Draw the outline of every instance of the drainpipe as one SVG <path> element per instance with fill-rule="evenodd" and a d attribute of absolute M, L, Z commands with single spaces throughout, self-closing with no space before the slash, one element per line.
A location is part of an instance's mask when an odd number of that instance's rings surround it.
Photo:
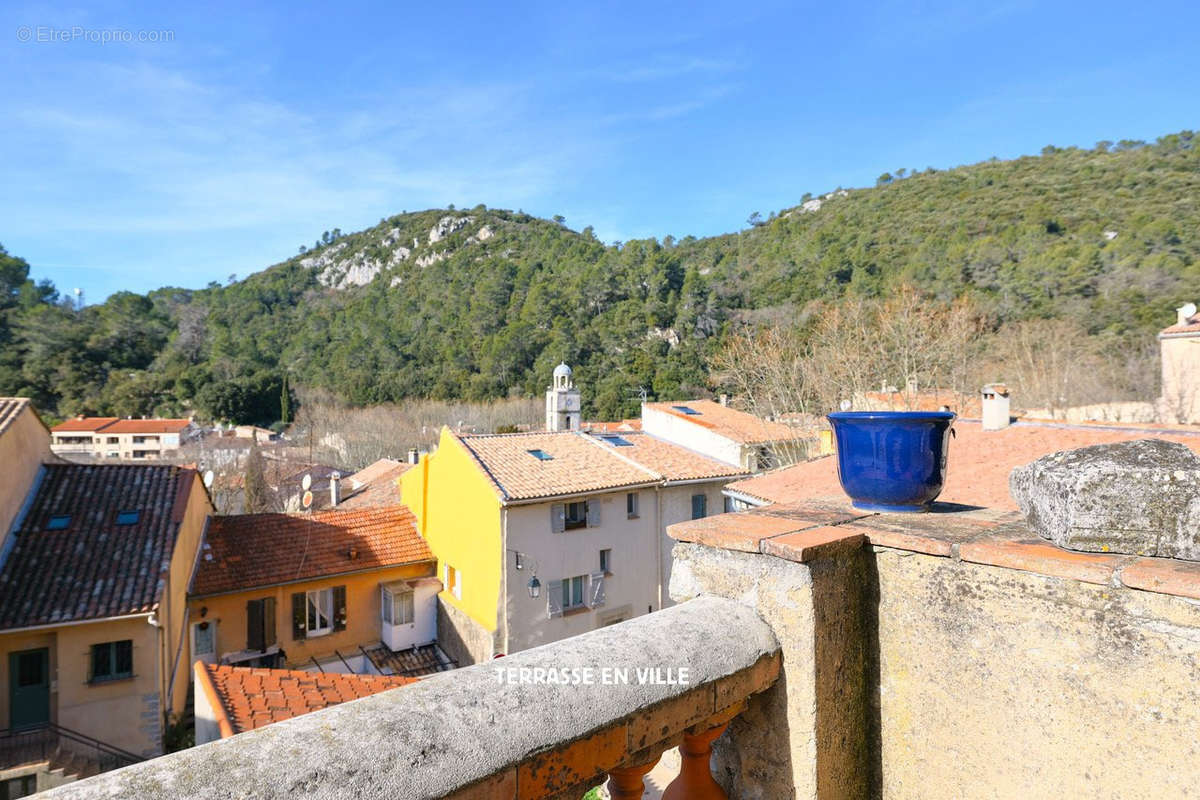
<path fill-rule="evenodd" d="M 662 512 L 663 488 L 659 486 L 654 488 L 656 493 L 655 514 L 655 544 L 657 568 L 657 610 L 662 610 L 664 604 L 663 569 L 663 544 L 662 537 L 666 536 L 662 523 L 663 516 Z"/>

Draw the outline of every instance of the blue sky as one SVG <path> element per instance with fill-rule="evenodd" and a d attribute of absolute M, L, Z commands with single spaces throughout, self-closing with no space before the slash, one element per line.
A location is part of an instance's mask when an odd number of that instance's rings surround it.
<path fill-rule="evenodd" d="M 951 166 L 1038 152 L 1045 144 L 1089 146 L 1100 139 L 1146 139 L 1200 125 L 1200 11 L 1194 3 L 911 2 L 845 4 L 559 3 L 343 3 L 325 8 L 298 3 L 188 4 L 5 5 L 0 23 L 0 243 L 64 290 L 80 285 L 92 303 L 119 289 L 143 291 L 165 285 L 197 287 L 282 261 L 332 227 L 355 231 L 400 211 L 480 203 L 547 216 L 562 214 L 573 229 L 592 225 L 603 240 L 714 234 L 742 228 L 748 215 L 795 205 L 804 193 L 871 184 L 884 170 Z M 170 32 L 170 42 L 93 42 L 86 39 L 111 30 Z M 57 30 L 80 38 L 49 42 Z"/>

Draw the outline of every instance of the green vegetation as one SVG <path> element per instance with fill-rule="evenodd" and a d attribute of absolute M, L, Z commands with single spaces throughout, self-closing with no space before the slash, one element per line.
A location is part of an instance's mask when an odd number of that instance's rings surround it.
<path fill-rule="evenodd" d="M 895 170 L 880 177 L 878 186 L 825 196 L 815 211 L 801 207 L 750 217 L 747 230 L 719 237 L 632 241 L 610 246 L 557 220 L 483 208 L 402 213 L 358 234 L 332 232 L 296 257 L 227 286 L 118 295 L 78 312 L 49 285 L 30 282 L 27 263 L 0 250 L 0 394 L 28 395 L 51 417 L 83 412 L 123 414 L 199 412 L 203 417 L 269 424 L 296 410 L 294 388 L 323 389 L 350 403 L 367 405 L 416 397 L 474 400 L 541 393 L 560 359 L 573 364 L 589 417 L 617 418 L 635 413 L 641 388 L 652 397 L 681 397 L 711 389 L 707 363 L 742 325 L 805 319 L 817 301 L 886 297 L 904 284 L 941 301 L 967 296 L 996 324 L 1041 318 L 1067 320 L 1116 347 L 1145 341 L 1172 320 L 1171 309 L 1200 293 L 1200 147 L 1190 131 L 1149 143 L 1100 143 L 1093 149 L 1047 148 L 1042 155 L 938 171 Z M 327 261 L 382 267 L 366 285 L 334 289 L 343 268 L 321 279 Z M 430 232 L 446 217 L 471 221 L 431 242 Z"/>

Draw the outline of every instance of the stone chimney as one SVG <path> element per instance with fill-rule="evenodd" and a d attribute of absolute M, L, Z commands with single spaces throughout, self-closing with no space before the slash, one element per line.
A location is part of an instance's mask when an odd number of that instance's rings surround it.
<path fill-rule="evenodd" d="M 1002 430 L 1010 426 L 1010 403 L 1009 390 L 1005 384 L 993 383 L 984 386 L 981 390 L 981 403 L 982 429 L 986 431 Z"/>
<path fill-rule="evenodd" d="M 340 487 L 339 483 L 341 477 L 340 472 L 335 471 L 331 474 L 330 481 L 330 507 L 335 508 L 340 502 Z"/>

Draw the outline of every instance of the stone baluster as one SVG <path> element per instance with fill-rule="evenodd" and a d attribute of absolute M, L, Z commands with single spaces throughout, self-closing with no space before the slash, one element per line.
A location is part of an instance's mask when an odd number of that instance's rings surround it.
<path fill-rule="evenodd" d="M 712 777 L 710 762 L 713 741 L 726 729 L 726 723 L 696 734 L 685 734 L 680 748 L 681 762 L 680 774 L 668 785 L 661 800 L 728 800 L 727 795 Z"/>
<path fill-rule="evenodd" d="M 655 765 L 659 761 L 657 757 L 645 764 L 616 768 L 609 770 L 609 776 L 608 789 L 612 800 L 640 800 L 644 793 L 644 777 Z"/>

